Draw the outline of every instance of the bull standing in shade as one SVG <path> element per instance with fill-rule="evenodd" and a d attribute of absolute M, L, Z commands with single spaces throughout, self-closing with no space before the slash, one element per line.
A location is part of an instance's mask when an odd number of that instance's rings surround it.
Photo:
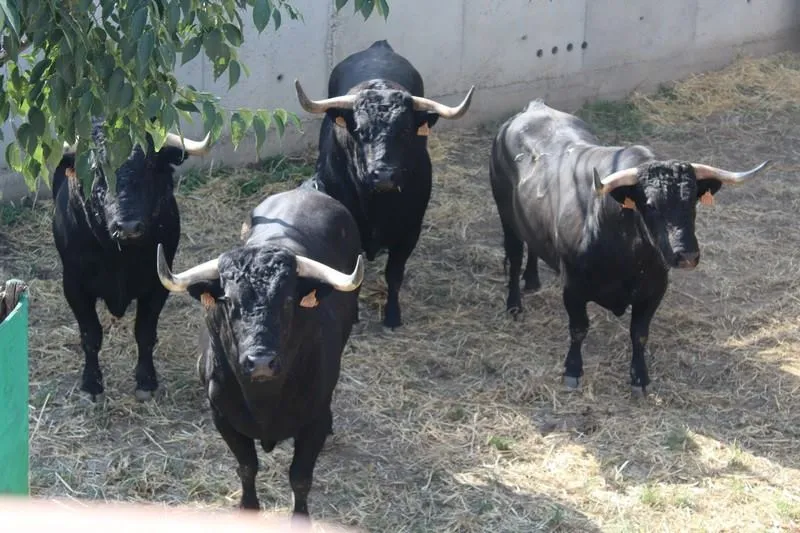
<path fill-rule="evenodd" d="M 163 147 L 156 152 L 148 135 L 148 149 L 136 145 L 129 157 L 116 172 L 116 190 L 111 190 L 101 167 L 97 167 L 88 198 L 75 174 L 75 148 L 68 146 L 54 174 L 52 190 L 55 206 L 52 231 L 63 269 L 63 289 L 65 297 L 78 323 L 85 360 L 81 388 L 95 401 L 102 398 L 104 388 L 99 359 L 103 333 L 95 306 L 98 299 L 103 300 L 111 314 L 118 318 L 123 316 L 132 300 L 136 300 L 135 338 L 138 350 L 138 359 L 135 372 L 137 400 L 148 400 L 158 386 L 153 357 L 159 316 L 169 293 L 160 285 L 153 260 L 158 241 L 165 243 L 167 261 L 171 262 L 177 250 L 180 234 L 179 212 L 173 193 L 174 166 L 182 164 L 189 155 L 202 155 L 209 149 L 209 136 L 199 142 L 169 134 Z M 103 158 L 104 142 L 101 122 L 95 121 L 93 136 Z"/>
<path fill-rule="evenodd" d="M 158 250 L 158 274 L 164 286 L 174 292 L 186 291 L 205 305 L 206 326 L 201 333 L 198 371 L 210 403 L 214 424 L 236 458 L 242 486 L 240 508 L 259 509 L 255 485 L 258 462 L 254 440 L 258 440 L 266 453 L 271 452 L 278 442 L 294 437 L 294 455 L 289 474 L 296 515 L 308 515 L 307 502 L 316 460 L 332 427 L 331 399 L 339 376 L 341 355 L 350 333 L 364 271 L 357 225 L 342 204 L 319 191 L 299 188 L 270 196 L 252 211 L 243 245 L 175 276 L 171 273 L 160 244 Z"/>
<path fill-rule="evenodd" d="M 432 167 L 427 148 L 427 134 L 439 118 L 458 119 L 468 111 L 474 88 L 470 90 L 460 105 L 450 107 L 424 97 L 423 79 L 411 63 L 393 50 L 386 40 L 382 40 L 346 58 L 333 69 L 329 80 L 328 99 L 313 101 L 307 97 L 299 82 L 295 82 L 298 98 L 303 109 L 310 113 L 325 114 L 319 137 L 319 152 L 315 175 L 303 185 L 315 187 L 342 202 L 354 216 L 360 230 L 362 247 L 371 262 L 381 251 L 388 250 L 385 277 L 387 285 L 384 325 L 393 329 L 402 325 L 399 296 L 407 262 L 417 243 L 432 189 Z"/>
<path fill-rule="evenodd" d="M 743 183 L 765 167 L 768 161 L 746 172 L 735 173 L 703 164 L 656 159 L 649 148 L 638 145 L 623 147 L 602 146 L 584 121 L 533 100 L 525 109 L 505 122 L 494 139 L 490 164 L 491 185 L 502 225 L 509 278 L 507 308 L 512 312 L 521 310 L 520 279 L 524 242 L 528 248 L 528 259 L 523 276 L 528 290 L 539 289 L 538 257 L 562 276 L 564 305 L 569 317 L 570 346 L 566 357 L 564 377 L 567 387 L 578 388 L 583 369 L 581 347 L 590 326 L 586 306 L 590 300 L 620 316 L 631 306 L 630 336 L 632 343 L 630 374 L 633 395 L 644 395 L 650 382 L 644 355 L 650 323 L 667 289 L 669 268 L 694 269 L 701 257 L 695 233 L 696 202 L 710 203 L 723 185 Z"/>

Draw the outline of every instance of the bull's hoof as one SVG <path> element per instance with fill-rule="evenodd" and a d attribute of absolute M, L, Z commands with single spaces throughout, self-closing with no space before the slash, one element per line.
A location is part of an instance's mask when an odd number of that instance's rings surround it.
<path fill-rule="evenodd" d="M 647 392 L 645 387 L 638 386 L 632 385 L 631 388 L 631 395 L 634 400 L 643 399 L 647 397 Z"/>
<path fill-rule="evenodd" d="M 383 322 L 383 327 L 389 330 L 393 331 L 402 326 L 402 322 L 398 319 L 399 320 L 391 320 L 387 318 Z"/>
<path fill-rule="evenodd" d="M 84 382 L 82 385 L 80 390 L 93 402 L 98 403 L 102 403 L 104 400 L 104 388 L 102 384 L 97 382 L 89 382 L 91 383 Z"/>
<path fill-rule="evenodd" d="M 538 278 L 534 279 L 527 279 L 526 278 L 523 291 L 527 293 L 532 293 L 537 291 L 541 288 L 541 284 Z"/>
<path fill-rule="evenodd" d="M 256 512 L 260 511 L 260 504 L 257 499 L 251 500 L 250 499 L 246 500 L 242 499 L 237 507 L 240 510 L 250 512 Z"/>
<path fill-rule="evenodd" d="M 580 388 L 580 378 L 571 376 L 564 376 L 563 378 L 565 387 L 570 391 L 574 391 Z"/>
<path fill-rule="evenodd" d="M 104 391 L 96 394 L 86 393 L 84 390 L 84 397 L 90 401 L 94 404 L 98 406 L 104 405 L 106 397 Z"/>
<path fill-rule="evenodd" d="M 149 390 L 145 390 L 137 388 L 135 391 L 135 397 L 137 401 L 144 402 L 150 401 L 153 397 L 153 391 Z"/>

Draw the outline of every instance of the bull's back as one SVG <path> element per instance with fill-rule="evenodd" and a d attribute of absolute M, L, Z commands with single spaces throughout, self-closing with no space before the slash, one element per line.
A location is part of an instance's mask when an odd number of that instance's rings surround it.
<path fill-rule="evenodd" d="M 386 40 L 373 43 L 369 48 L 355 53 L 342 60 L 333 70 L 329 79 L 328 96 L 331 97 L 345 94 L 353 87 L 363 82 L 375 79 L 383 79 L 392 81 L 401 85 L 416 96 L 424 96 L 424 85 L 421 75 L 407 59 L 395 52 Z"/>

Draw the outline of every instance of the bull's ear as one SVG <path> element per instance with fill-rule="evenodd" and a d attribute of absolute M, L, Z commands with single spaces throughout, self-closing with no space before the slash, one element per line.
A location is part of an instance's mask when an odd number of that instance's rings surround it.
<path fill-rule="evenodd" d="M 181 148 L 172 146 L 163 146 L 161 150 L 158 153 L 158 160 L 160 164 L 178 166 L 188 159 L 189 154 L 183 151 Z"/>
<path fill-rule="evenodd" d="M 222 297 L 223 293 L 219 279 L 211 281 L 204 281 L 190 285 L 187 290 L 191 297 L 208 307 L 210 303 L 215 301 Z"/>
<path fill-rule="evenodd" d="M 636 210 L 636 205 L 641 197 L 641 192 L 634 186 L 623 186 L 615 189 L 608 194 L 624 208 Z"/>
<path fill-rule="evenodd" d="M 704 179 L 696 182 L 697 184 L 697 199 L 707 206 L 713 204 L 713 196 L 722 188 L 722 182 L 716 179 Z"/>
<path fill-rule="evenodd" d="M 299 306 L 306 308 L 314 308 L 326 297 L 333 292 L 334 288 L 330 285 L 319 281 L 299 277 L 297 287 L 297 301 Z"/>
<path fill-rule="evenodd" d="M 349 120 L 347 113 L 350 113 L 350 117 L 352 116 L 352 112 L 347 111 L 333 108 L 326 111 L 327 115 L 334 124 L 338 127 L 347 129 Z"/>
<path fill-rule="evenodd" d="M 439 118 L 438 114 L 425 111 L 418 111 L 416 114 L 416 118 L 417 134 L 420 135 L 425 136 L 429 134 L 430 130 L 437 122 Z"/>

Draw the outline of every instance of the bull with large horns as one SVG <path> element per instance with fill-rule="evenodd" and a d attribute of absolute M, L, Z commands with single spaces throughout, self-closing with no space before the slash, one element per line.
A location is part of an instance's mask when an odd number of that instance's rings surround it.
<path fill-rule="evenodd" d="M 148 400 L 159 386 L 153 360 L 159 316 L 169 293 L 159 282 L 153 260 L 158 242 L 164 243 L 166 259 L 170 264 L 177 250 L 180 234 L 180 218 L 173 192 L 174 166 L 182 164 L 189 155 L 204 155 L 210 149 L 209 134 L 201 142 L 169 134 L 163 147 L 156 152 L 150 137 L 146 148 L 137 145 L 116 172 L 116 185 L 112 190 L 101 166 L 95 169 L 90 191 L 85 191 L 75 172 L 75 146 L 66 146 L 62 158 L 54 173 L 52 191 L 55 205 L 52 231 L 63 269 L 63 289 L 65 297 L 78 323 L 82 348 L 85 358 L 81 387 L 95 401 L 104 394 L 104 386 L 98 357 L 104 335 L 94 306 L 97 300 L 103 300 L 113 317 L 122 317 L 133 300 L 137 300 L 134 332 L 138 356 L 135 373 L 137 399 Z M 104 142 L 101 121 L 95 120 L 93 130 L 93 138 L 103 158 Z"/>
<path fill-rule="evenodd" d="M 339 376 L 341 355 L 350 334 L 364 272 L 357 225 L 342 204 L 319 191 L 299 188 L 270 196 L 254 209 L 245 225 L 244 244 L 176 275 L 172 273 L 160 245 L 157 260 L 159 277 L 164 287 L 174 292 L 187 292 L 204 305 L 205 327 L 201 330 L 198 372 L 209 401 L 215 426 L 236 458 L 242 486 L 240 506 L 245 509 L 259 509 L 255 485 L 258 462 L 254 441 L 258 439 L 267 454 L 282 440 L 294 438 L 294 456 L 289 473 L 295 515 L 308 515 L 307 500 L 318 455 L 332 429 L 331 399 Z"/>
<path fill-rule="evenodd" d="M 404 279 L 406 264 L 417 243 L 432 189 L 432 165 L 427 149 L 427 135 L 439 118 L 455 120 L 463 117 L 470 107 L 474 86 L 459 105 L 449 106 L 425 97 L 422 77 L 409 61 L 395 52 L 387 41 L 377 41 L 368 48 L 347 57 L 332 70 L 328 87 L 328 98 L 315 101 L 309 98 L 297 80 L 295 86 L 299 102 L 305 111 L 324 116 L 319 139 L 319 152 L 315 175 L 303 185 L 324 191 L 344 204 L 354 216 L 361 234 L 362 247 L 370 261 L 388 249 L 385 277 L 387 285 L 384 325 L 394 329 L 402 324 L 399 300 L 399 291 Z"/>
<path fill-rule="evenodd" d="M 569 319 L 570 345 L 565 359 L 564 382 L 570 388 L 578 388 L 583 371 L 582 345 L 589 328 L 587 302 L 594 302 L 620 316 L 631 307 L 630 335 L 632 346 L 630 377 L 633 394 L 643 396 L 650 381 L 644 356 L 650 324 L 668 286 L 670 268 L 693 269 L 699 264 L 700 252 L 695 232 L 696 204 L 713 204 L 713 196 L 724 186 L 744 183 L 766 167 L 767 161 L 746 172 L 732 172 L 707 165 L 675 160 L 659 160 L 646 146 L 601 146 L 585 122 L 574 116 L 549 107 L 540 101 L 531 101 L 524 110 L 504 122 L 494 140 L 490 164 L 491 184 L 504 234 L 505 259 L 509 274 L 507 308 L 512 314 L 521 310 L 520 279 L 525 244 L 529 253 L 523 277 L 526 290 L 539 289 L 538 258 L 561 275 L 563 300 Z"/>

